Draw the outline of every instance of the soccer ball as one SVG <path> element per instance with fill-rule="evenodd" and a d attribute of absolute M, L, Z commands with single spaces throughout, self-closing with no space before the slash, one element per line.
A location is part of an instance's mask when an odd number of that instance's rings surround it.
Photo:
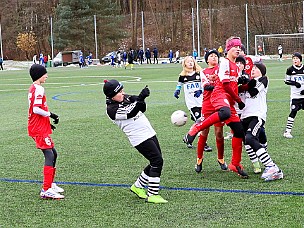
<path fill-rule="evenodd" d="M 171 116 L 171 121 L 173 125 L 178 126 L 182 126 L 186 124 L 188 118 L 186 113 L 185 112 L 181 110 L 176 110 L 178 111 L 173 112 Z"/>

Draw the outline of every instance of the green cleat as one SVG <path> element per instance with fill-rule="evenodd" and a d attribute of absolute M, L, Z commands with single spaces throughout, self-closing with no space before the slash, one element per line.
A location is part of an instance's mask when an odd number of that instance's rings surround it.
<path fill-rule="evenodd" d="M 255 174 L 261 173 L 262 172 L 261 167 L 259 161 L 251 163 L 253 164 L 253 170 Z"/>
<path fill-rule="evenodd" d="M 147 202 L 152 203 L 167 203 L 168 201 L 164 199 L 159 195 L 152 195 L 148 197 L 144 200 Z"/>
<path fill-rule="evenodd" d="M 148 197 L 144 188 L 139 188 L 137 187 L 133 184 L 130 189 L 130 191 L 136 194 L 139 198 L 146 199 Z"/>

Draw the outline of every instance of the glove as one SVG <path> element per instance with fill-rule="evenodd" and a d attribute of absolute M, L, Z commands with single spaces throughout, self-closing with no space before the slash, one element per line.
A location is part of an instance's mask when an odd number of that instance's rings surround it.
<path fill-rule="evenodd" d="M 51 129 L 54 130 L 57 128 L 55 126 L 51 124 Z"/>
<path fill-rule="evenodd" d="M 250 81 L 249 80 L 246 76 L 240 76 L 238 79 L 238 84 L 243 84 L 241 85 L 246 84 Z"/>
<path fill-rule="evenodd" d="M 150 95 L 150 91 L 147 85 L 146 86 L 144 89 L 143 88 L 138 97 L 139 102 L 140 101 L 144 101 L 144 99 Z"/>
<path fill-rule="evenodd" d="M 179 99 L 180 91 L 181 90 L 175 90 L 174 95 L 175 98 L 178 99 Z"/>
<path fill-rule="evenodd" d="M 300 88 L 301 86 L 301 84 L 297 82 L 295 82 L 295 84 L 296 88 Z"/>
<path fill-rule="evenodd" d="M 250 88 L 248 91 L 251 97 L 252 97 L 256 96 L 259 92 L 258 89 L 254 88 Z"/>
<path fill-rule="evenodd" d="M 299 93 L 302 95 L 304 95 L 304 90 L 303 90 Z"/>
<path fill-rule="evenodd" d="M 53 123 L 56 124 L 60 123 L 59 122 L 59 116 L 53 113 L 50 113 L 50 117 L 53 119 Z"/>
<path fill-rule="evenodd" d="M 198 98 L 198 96 L 199 98 L 202 93 L 202 90 L 198 90 L 194 92 L 194 97 Z"/>
<path fill-rule="evenodd" d="M 250 88 L 254 88 L 256 85 L 256 80 L 255 79 L 251 79 L 248 83 L 248 86 L 249 90 Z"/>
<path fill-rule="evenodd" d="M 240 110 L 243 110 L 245 106 L 245 105 L 241 100 L 239 103 L 238 101 L 238 106 Z"/>
<path fill-rule="evenodd" d="M 214 88 L 214 86 L 212 85 L 206 85 L 204 88 L 204 90 L 208 91 L 212 91 Z"/>

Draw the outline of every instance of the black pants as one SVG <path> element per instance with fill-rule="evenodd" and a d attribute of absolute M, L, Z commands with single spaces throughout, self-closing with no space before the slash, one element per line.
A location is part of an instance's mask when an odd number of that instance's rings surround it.
<path fill-rule="evenodd" d="M 152 136 L 154 137 L 148 139 L 135 147 L 150 163 L 145 169 L 145 172 L 148 176 L 153 177 L 160 177 L 161 175 L 163 164 L 163 160 L 161 151 L 160 146 L 158 140 L 156 136 Z"/>

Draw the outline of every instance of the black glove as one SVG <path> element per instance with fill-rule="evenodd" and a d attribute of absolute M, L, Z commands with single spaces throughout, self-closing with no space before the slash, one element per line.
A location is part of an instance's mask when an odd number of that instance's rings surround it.
<path fill-rule="evenodd" d="M 295 84 L 296 88 L 300 88 L 301 86 L 301 84 L 297 82 L 295 82 Z"/>
<path fill-rule="evenodd" d="M 251 79 L 248 83 L 248 86 L 249 90 L 250 88 L 254 88 L 256 85 L 256 80 L 255 79 Z"/>
<path fill-rule="evenodd" d="M 303 90 L 299 93 L 302 95 L 304 95 L 304 90 Z"/>
<path fill-rule="evenodd" d="M 144 101 L 144 99 L 150 95 L 150 91 L 147 85 L 146 86 L 144 89 L 143 88 L 138 97 L 139 102 L 140 101 Z"/>
<path fill-rule="evenodd" d="M 56 124 L 60 123 L 59 122 L 59 116 L 53 113 L 50 113 L 50 117 L 53 119 L 53 123 Z"/>
<path fill-rule="evenodd" d="M 202 90 L 198 90 L 194 92 L 194 97 L 198 98 L 198 96 L 199 98 L 202 93 Z"/>
<path fill-rule="evenodd" d="M 51 124 L 51 129 L 54 130 L 57 128 L 55 126 Z"/>
<path fill-rule="evenodd" d="M 248 83 L 249 81 L 249 79 L 245 76 L 240 76 L 238 79 L 238 84 L 242 84 L 243 85 Z"/>
<path fill-rule="evenodd" d="M 206 85 L 204 88 L 204 90 L 208 91 L 212 91 L 214 88 L 214 86 L 212 85 Z"/>
<path fill-rule="evenodd" d="M 240 110 L 244 109 L 245 105 L 241 100 L 239 103 L 238 101 L 238 106 Z"/>
<path fill-rule="evenodd" d="M 248 91 L 251 97 L 252 97 L 256 96 L 259 92 L 258 89 L 254 88 L 250 88 L 249 90 L 248 88 Z"/>
<path fill-rule="evenodd" d="M 179 99 L 180 91 L 181 90 L 175 90 L 174 95 L 175 98 L 178 99 Z"/>

